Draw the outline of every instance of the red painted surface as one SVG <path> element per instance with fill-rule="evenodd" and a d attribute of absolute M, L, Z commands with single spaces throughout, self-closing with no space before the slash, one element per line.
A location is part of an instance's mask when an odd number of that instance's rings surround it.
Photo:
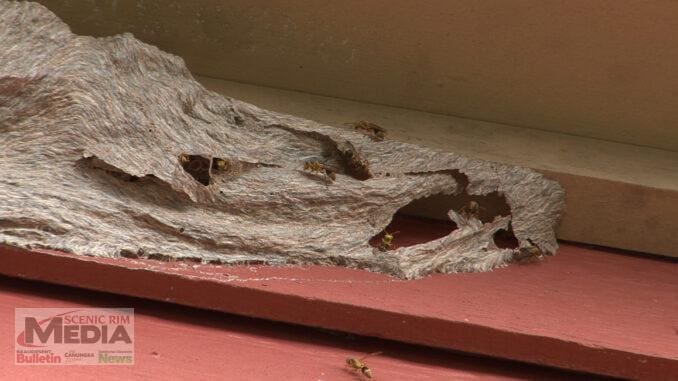
<path fill-rule="evenodd" d="M 124 259 L 98 259 L 51 252 L 29 252 L 6 248 L 1 253 L 0 273 L 144 297 L 240 314 L 482 354 L 602 374 L 639 379 L 678 379 L 678 263 L 617 254 L 564 244 L 557 255 L 542 262 L 512 266 L 487 273 L 442 275 L 414 281 L 401 281 L 385 276 L 357 270 L 329 267 L 230 267 Z M 398 240 L 417 239 L 417 235 L 402 234 Z M 424 232 L 438 228 L 420 225 Z"/>
<path fill-rule="evenodd" d="M 0 335 L 0 373 L 2 379 L 27 380 L 80 380 L 84 379 L 113 380 L 141 379 L 152 380 L 334 380 L 359 381 L 358 377 L 343 366 L 345 358 L 357 356 L 367 352 L 382 351 L 383 354 L 365 360 L 372 369 L 376 380 L 517 380 L 529 379 L 550 380 L 591 380 L 590 376 L 575 374 L 522 364 L 483 358 L 476 358 L 423 347 L 312 330 L 308 328 L 239 317 L 132 298 L 0 277 L 0 329 L 4 332 L 13 332 L 14 308 L 55 306 L 75 308 L 97 306 L 135 307 L 135 366 L 14 366 L 12 355 L 14 346 L 12 335 Z"/>
<path fill-rule="evenodd" d="M 369 243 L 374 247 L 379 247 L 380 243 L 386 231 L 394 235 L 394 239 L 392 243 L 392 249 L 396 249 L 402 247 L 412 246 L 418 244 L 441 238 L 449 234 L 456 229 L 456 224 L 451 221 L 443 221 L 434 219 L 402 216 L 398 215 L 385 229 L 385 231 L 372 238 Z"/>

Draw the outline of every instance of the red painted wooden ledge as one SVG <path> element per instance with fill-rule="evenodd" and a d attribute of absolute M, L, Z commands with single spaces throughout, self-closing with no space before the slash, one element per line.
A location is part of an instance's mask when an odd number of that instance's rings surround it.
<path fill-rule="evenodd" d="M 0 248 L 0 274 L 149 298 L 244 315 L 331 329 L 599 374 L 636 379 L 678 379 L 678 263 L 632 256 L 564 244 L 556 255 L 541 262 L 512 266 L 486 273 L 440 275 L 414 281 L 400 281 L 387 276 L 343 268 L 310 266 L 280 268 L 261 266 L 231 267 L 145 260 L 93 258 L 43 250 L 27 251 L 5 246 Z M 438 234 L 448 227 L 420 222 L 415 230 L 421 237 Z"/>
<path fill-rule="evenodd" d="M 345 366 L 345 358 L 378 351 L 383 352 L 366 360 L 373 371 L 373 381 L 452 380 L 499 381 L 520 380 L 561 381 L 591 381 L 599 379 L 588 374 L 577 374 L 555 369 L 493 359 L 470 356 L 396 342 L 314 330 L 303 327 L 219 313 L 146 300 L 0 276 L 0 332 L 14 332 L 14 308 L 41 307 L 46 306 L 76 308 L 94 306 L 130 306 L 135 308 L 135 362 L 133 366 L 29 366 L 13 365 L 14 338 L 10 335 L 0 335 L 0 354 L 0 372 L 3 380 L 130 380 L 134 379 L 155 380 L 257 380 L 368 381 Z"/>

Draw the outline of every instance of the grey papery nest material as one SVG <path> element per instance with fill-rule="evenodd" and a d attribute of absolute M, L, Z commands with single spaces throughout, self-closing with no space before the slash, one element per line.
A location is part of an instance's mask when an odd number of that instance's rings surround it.
<path fill-rule="evenodd" d="M 529 169 L 483 161 L 389 140 L 375 141 L 360 133 L 262 109 L 209 91 L 195 81 L 180 58 L 143 43 L 128 34 L 104 38 L 78 36 L 44 6 L 34 3 L 0 1 L 0 242 L 27 248 L 52 248 L 78 254 L 109 257 L 132 256 L 225 263 L 308 264 L 337 265 L 362 268 L 411 279 L 435 272 L 485 271 L 510 262 L 521 249 L 498 248 L 493 241 L 494 232 L 511 227 L 522 248 L 537 247 L 544 253 L 554 253 L 557 247 L 554 230 L 564 205 L 564 192 L 558 184 Z M 442 238 L 422 244 L 381 252 L 367 242 L 386 227 L 397 210 L 414 200 L 436 194 L 486 195 L 495 192 L 504 196 L 512 213 L 485 224 L 451 210 L 447 214 L 460 228 Z M 303 168 L 310 157 L 336 169 L 336 179 Z"/>

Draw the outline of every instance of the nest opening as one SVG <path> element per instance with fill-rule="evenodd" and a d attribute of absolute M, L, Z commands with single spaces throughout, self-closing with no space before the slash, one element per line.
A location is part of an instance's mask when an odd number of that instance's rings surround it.
<path fill-rule="evenodd" d="M 494 243 L 498 248 L 507 249 L 517 249 L 519 246 L 519 241 L 515 236 L 513 232 L 510 228 L 507 230 L 503 229 L 497 230 L 493 236 Z"/>
<path fill-rule="evenodd" d="M 473 200 L 479 205 L 478 218 L 484 223 L 488 223 L 493 221 L 498 216 L 510 216 L 511 210 L 504 196 L 498 192 L 493 192 L 486 195 L 469 195 L 465 193 L 453 195 L 447 194 L 437 194 L 419 199 L 413 201 L 398 211 L 399 213 L 411 216 L 430 218 L 440 220 L 449 220 L 447 214 L 450 209 L 459 212 Z"/>
<path fill-rule="evenodd" d="M 203 185 L 208 186 L 211 182 L 211 175 L 212 159 L 197 155 L 181 154 L 179 157 L 179 161 L 184 171 L 193 177 L 197 181 Z"/>
<path fill-rule="evenodd" d="M 402 247 L 407 247 L 429 242 L 444 237 L 448 235 L 457 228 L 456 224 L 448 219 L 447 221 L 423 217 L 418 217 L 404 214 L 397 212 L 387 227 L 381 232 L 370 239 L 369 244 L 372 246 L 381 250 L 393 250 Z M 384 244 L 384 239 L 387 234 L 391 234 L 393 238 L 390 246 Z"/>
<path fill-rule="evenodd" d="M 435 240 L 448 235 L 457 228 L 456 224 L 450 220 L 447 214 L 450 209 L 461 213 L 468 204 L 474 200 L 478 205 L 477 217 L 484 223 L 492 222 L 496 217 L 510 215 L 510 208 L 503 195 L 498 192 L 493 192 L 487 195 L 481 196 L 469 195 L 464 193 L 455 195 L 443 194 L 438 194 L 414 200 L 397 211 L 388 226 L 382 231 L 370 239 L 369 243 L 372 247 L 388 250 L 417 245 Z M 518 246 L 518 241 L 510 230 L 508 231 L 500 230 L 495 236 L 495 242 L 499 248 L 514 248 Z M 384 243 L 384 238 L 388 232 L 393 236 L 390 246 Z"/>

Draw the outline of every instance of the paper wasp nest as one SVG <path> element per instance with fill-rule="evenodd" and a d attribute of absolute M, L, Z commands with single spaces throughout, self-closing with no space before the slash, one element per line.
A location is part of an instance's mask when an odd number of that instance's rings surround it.
<path fill-rule="evenodd" d="M 522 248 L 537 246 L 545 253 L 553 253 L 557 247 L 554 230 L 563 206 L 564 193 L 558 184 L 529 169 L 482 161 L 393 141 L 374 141 L 356 132 L 266 110 L 210 92 L 195 81 L 180 58 L 143 43 L 128 34 L 105 38 L 78 36 L 45 7 L 34 3 L 0 1 L 0 238 L 0 242 L 23 247 L 53 248 L 83 255 L 117 257 L 121 255 L 221 263 L 316 264 L 358 267 L 409 279 L 436 272 L 485 271 L 512 261 L 519 249 L 500 249 L 492 242 L 495 231 L 511 227 Z M 485 224 L 450 210 L 448 215 L 459 227 L 446 237 L 418 245 L 382 252 L 369 245 L 367 241 L 385 228 L 397 210 L 416 199 L 436 194 L 503 194 L 512 213 Z M 303 169 L 308 158 L 318 158 L 337 170 L 335 182 Z"/>

